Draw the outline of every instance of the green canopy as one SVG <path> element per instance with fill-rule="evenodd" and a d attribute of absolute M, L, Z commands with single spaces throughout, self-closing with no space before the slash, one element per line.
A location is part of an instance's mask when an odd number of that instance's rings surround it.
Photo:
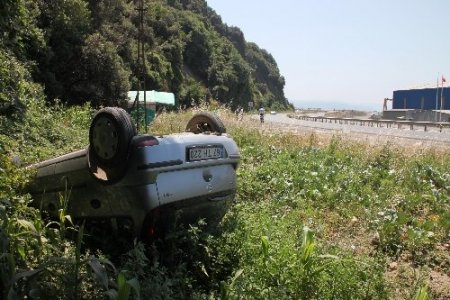
<path fill-rule="evenodd" d="M 164 92 L 160 92 L 152 90 L 153 91 L 146 91 L 145 94 L 146 98 L 146 102 L 150 103 L 154 103 L 170 105 L 175 105 L 175 97 L 173 93 Z M 130 104 L 131 101 L 131 104 L 135 101 L 138 91 L 129 91 L 127 95 L 128 95 L 128 100 Z M 144 91 L 139 91 L 139 103 L 144 102 Z"/>

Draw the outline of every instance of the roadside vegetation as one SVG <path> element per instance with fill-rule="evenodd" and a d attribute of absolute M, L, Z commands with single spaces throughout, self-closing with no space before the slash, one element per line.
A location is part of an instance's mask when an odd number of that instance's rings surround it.
<path fill-rule="evenodd" d="M 138 24 L 137 11 L 126 1 L 53 1 L 6 0 L 2 2 L 0 24 L 7 34 L 0 36 L 0 299 L 350 299 L 450 299 L 450 189 L 450 154 L 438 149 L 401 148 L 393 144 L 374 146 L 347 140 L 342 136 L 326 137 L 314 134 L 292 135 L 272 131 L 247 116 L 239 123 L 229 108 L 247 104 L 248 100 L 276 109 L 291 107 L 283 95 L 284 81 L 272 56 L 254 44 L 246 42 L 239 28 L 226 26 L 205 1 L 154 1 L 145 15 L 146 56 L 148 68 L 145 77 L 148 89 L 169 90 L 177 93 L 180 107 L 202 104 L 204 98 L 209 102 L 208 109 L 218 113 L 241 149 L 242 162 L 238 171 L 239 183 L 237 199 L 216 232 L 206 233 L 202 223 L 179 229 L 164 240 L 147 246 L 137 241 L 125 249 L 115 245 L 103 250 L 93 249 L 87 245 L 83 226 L 73 224 L 71 217 L 62 209 L 58 219 L 49 223 L 42 218 L 39 211 L 29 206 L 31 199 L 26 192 L 26 185 L 34 171 L 24 166 L 85 147 L 88 142 L 88 128 L 94 112 L 90 107 L 125 99 L 126 92 L 139 86 L 136 42 Z M 161 134 L 181 131 L 195 109 L 178 112 L 164 112 L 156 118 L 148 132 Z M 71 188 L 60 197 L 62 203 L 70 202 Z"/>
<path fill-rule="evenodd" d="M 206 0 L 143 0 L 144 9 L 142 19 L 139 14 L 139 1 L 117 0 L 1 0 L 0 5 L 0 64 L 13 60 L 26 66 L 30 71 L 31 76 L 28 80 L 42 85 L 48 102 L 52 103 L 56 98 L 65 103 L 80 105 L 89 101 L 94 106 L 106 105 L 111 106 L 127 101 L 127 92 L 142 87 L 143 80 L 147 90 L 153 90 L 171 92 L 177 95 L 176 107 L 190 107 L 205 99 L 213 99 L 236 108 L 252 102 L 276 109 L 293 108 L 284 95 L 285 78 L 280 74 L 276 61 L 271 54 L 254 43 L 246 41 L 243 33 L 238 27 L 228 26 L 214 10 L 208 6 Z M 0 88 L 0 114 L 4 105 L 18 105 L 11 97 L 2 98 Z M 0 87 L 12 78 L 0 72 Z M 138 50 L 138 39 L 146 45 Z M 143 50 L 142 58 L 137 56 Z"/>
<path fill-rule="evenodd" d="M 26 103 L 20 118 L 0 117 L 0 289 L 2 298 L 91 299 L 350 299 L 433 299 L 450 297 L 449 239 L 450 221 L 449 154 L 438 150 L 404 149 L 391 144 L 374 147 L 345 140 L 341 137 L 325 138 L 315 134 L 287 135 L 268 131 L 247 129 L 256 121 L 246 116 L 243 122 L 235 121 L 232 112 L 218 106 L 209 107 L 222 117 L 241 150 L 242 162 L 238 171 L 239 183 L 237 199 L 216 232 L 208 233 L 202 231 L 204 224 L 179 229 L 165 240 L 148 246 L 137 242 L 118 253 L 89 249 L 84 243 L 83 228 L 72 225 L 70 216 L 61 211 L 59 220 L 49 224 L 43 221 L 37 210 L 29 207 L 30 197 L 23 189 L 33 172 L 19 167 L 83 147 L 87 144 L 87 131 L 93 111 L 87 106 L 75 108 L 40 105 L 38 98 Z M 194 111 L 160 114 L 148 130 L 155 134 L 181 131 Z M 70 202 L 70 188 L 60 199 Z"/>

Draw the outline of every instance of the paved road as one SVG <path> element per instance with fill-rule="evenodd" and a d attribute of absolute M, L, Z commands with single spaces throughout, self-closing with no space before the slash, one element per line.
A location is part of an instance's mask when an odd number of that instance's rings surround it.
<path fill-rule="evenodd" d="M 375 137 L 380 140 L 403 143 L 408 141 L 410 142 L 434 145 L 438 144 L 450 146 L 450 132 L 429 131 L 425 132 L 423 128 L 415 130 L 410 130 L 409 127 L 404 129 L 377 127 L 372 127 L 356 125 L 318 122 L 302 120 L 287 117 L 287 114 L 280 114 L 274 115 L 266 114 L 265 118 L 266 126 L 270 126 L 270 124 L 284 128 L 300 129 L 301 128 L 312 130 L 318 132 L 324 132 L 349 135 L 359 138 Z"/>

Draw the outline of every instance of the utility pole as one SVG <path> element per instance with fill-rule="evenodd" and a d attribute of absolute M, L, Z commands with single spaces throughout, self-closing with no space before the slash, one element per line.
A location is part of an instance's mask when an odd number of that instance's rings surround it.
<path fill-rule="evenodd" d="M 139 0 L 139 8 L 135 9 L 139 12 L 139 24 L 138 47 L 138 65 L 140 76 L 139 89 L 142 89 L 144 93 L 144 118 L 145 130 L 147 130 L 147 114 L 146 91 L 146 79 L 145 81 L 146 74 L 145 53 L 144 30 L 144 12 L 148 9 L 144 7 L 144 0 Z M 136 115 L 137 123 L 137 129 L 139 132 L 139 92 L 138 90 Z"/>
<path fill-rule="evenodd" d="M 438 120 L 438 103 L 439 87 L 439 73 L 438 73 L 436 89 L 436 97 L 435 114 L 435 122 L 439 121 Z"/>

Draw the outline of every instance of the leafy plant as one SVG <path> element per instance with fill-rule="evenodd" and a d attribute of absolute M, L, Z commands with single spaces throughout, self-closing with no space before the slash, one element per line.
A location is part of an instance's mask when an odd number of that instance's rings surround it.
<path fill-rule="evenodd" d="M 427 152 L 412 154 L 389 145 L 379 148 L 360 143 L 354 144 L 341 137 L 326 139 L 318 134 L 297 136 L 249 129 L 253 123 L 250 117 L 238 124 L 229 109 L 217 103 L 205 103 L 196 109 L 212 108 L 225 121 L 228 131 L 239 145 L 241 152 L 237 197 L 222 223 L 214 232 L 206 232 L 202 222 L 186 228 L 175 227 L 173 234 L 150 245 L 135 242 L 123 253 L 94 252 L 84 242 L 85 226 L 76 227 L 62 209 L 55 223 L 45 223 L 37 209 L 28 206 L 31 200 L 24 188 L 33 171 L 17 166 L 17 156 L 26 164 L 86 146 L 87 130 L 92 112 L 88 106 L 70 108 L 60 104 L 44 107 L 41 93 L 33 94 L 24 100 L 25 118 L 0 117 L 0 232 L 0 271 L 2 296 L 54 298 L 102 299 L 108 297 L 115 299 L 143 298 L 148 299 L 349 299 L 370 299 L 409 298 L 416 294 L 421 298 L 432 295 L 447 297 L 445 292 L 437 293 L 431 284 L 425 288 L 411 285 L 411 277 L 419 271 L 426 276 L 437 273 L 446 274 L 449 225 L 449 195 L 447 186 L 450 157 L 447 153 Z M 180 113 L 164 112 L 158 115 L 149 129 L 152 133 L 163 134 L 178 131 L 196 111 L 188 110 Z M 70 201 L 70 186 L 60 201 Z"/>

